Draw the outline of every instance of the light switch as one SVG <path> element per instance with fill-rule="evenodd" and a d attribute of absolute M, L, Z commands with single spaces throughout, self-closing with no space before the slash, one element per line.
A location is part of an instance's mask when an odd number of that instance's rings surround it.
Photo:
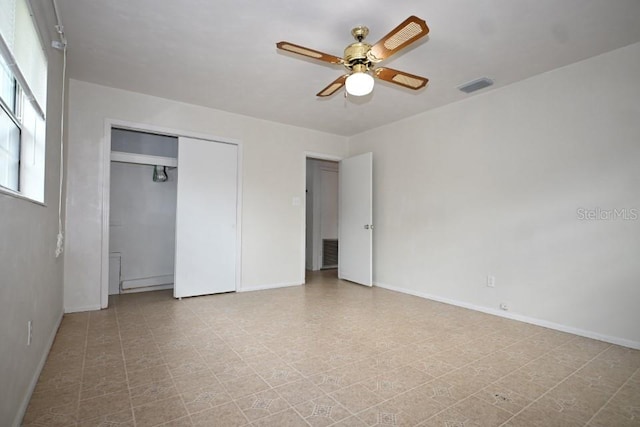
<path fill-rule="evenodd" d="M 487 277 L 487 287 L 495 287 L 495 276 L 489 275 Z"/>
<path fill-rule="evenodd" d="M 292 205 L 295 206 L 300 206 L 301 202 L 301 201 L 300 197 L 293 197 L 292 201 Z"/>

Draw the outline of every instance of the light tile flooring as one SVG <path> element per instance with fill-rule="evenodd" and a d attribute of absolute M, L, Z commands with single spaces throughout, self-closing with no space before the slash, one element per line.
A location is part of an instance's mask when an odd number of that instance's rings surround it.
<path fill-rule="evenodd" d="M 25 416 L 24 426 L 273 426 L 352 427 L 382 425 L 411 426 L 640 426 L 640 352 L 609 344 L 380 289 L 368 288 L 336 280 L 334 271 L 310 275 L 306 286 L 264 291 L 175 300 L 165 291 L 114 297 L 108 310 L 65 316 Z"/>

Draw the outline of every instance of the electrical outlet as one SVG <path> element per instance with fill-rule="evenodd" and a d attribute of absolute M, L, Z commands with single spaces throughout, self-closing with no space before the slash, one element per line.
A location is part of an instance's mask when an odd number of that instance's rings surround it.
<path fill-rule="evenodd" d="M 489 275 L 487 277 L 487 287 L 495 287 L 495 276 Z"/>
<path fill-rule="evenodd" d="M 28 323 L 28 329 L 27 342 L 27 346 L 30 346 L 32 341 L 33 326 L 31 320 L 29 320 Z"/>
<path fill-rule="evenodd" d="M 500 309 L 506 311 L 508 311 L 508 305 L 505 303 L 501 303 L 500 305 Z"/>

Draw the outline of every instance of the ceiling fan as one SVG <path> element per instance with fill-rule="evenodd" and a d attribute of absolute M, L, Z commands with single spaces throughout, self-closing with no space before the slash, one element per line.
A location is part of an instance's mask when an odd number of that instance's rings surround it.
<path fill-rule="evenodd" d="M 351 33 L 356 41 L 345 48 L 343 58 L 338 57 L 291 43 L 282 41 L 276 44 L 278 49 L 301 55 L 329 63 L 343 65 L 347 70 L 347 74 L 341 76 L 319 92 L 316 96 L 327 97 L 332 95 L 344 86 L 349 94 L 355 96 L 367 95 L 373 90 L 374 82 L 372 75 L 382 80 L 415 90 L 425 87 L 429 79 L 386 67 L 373 68 L 381 61 L 388 58 L 419 39 L 427 35 L 429 31 L 425 21 L 415 16 L 412 15 L 372 46 L 364 41 L 369 32 L 367 26 L 359 26 L 352 29 Z"/>

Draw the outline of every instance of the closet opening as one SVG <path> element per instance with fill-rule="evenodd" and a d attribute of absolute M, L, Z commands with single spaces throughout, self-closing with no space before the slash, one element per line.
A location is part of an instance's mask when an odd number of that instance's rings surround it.
<path fill-rule="evenodd" d="M 148 291 L 173 288 L 175 271 L 178 137 L 117 128 L 111 128 L 111 141 L 109 227 L 109 269 L 108 273 L 109 295 L 125 293 Z"/>

